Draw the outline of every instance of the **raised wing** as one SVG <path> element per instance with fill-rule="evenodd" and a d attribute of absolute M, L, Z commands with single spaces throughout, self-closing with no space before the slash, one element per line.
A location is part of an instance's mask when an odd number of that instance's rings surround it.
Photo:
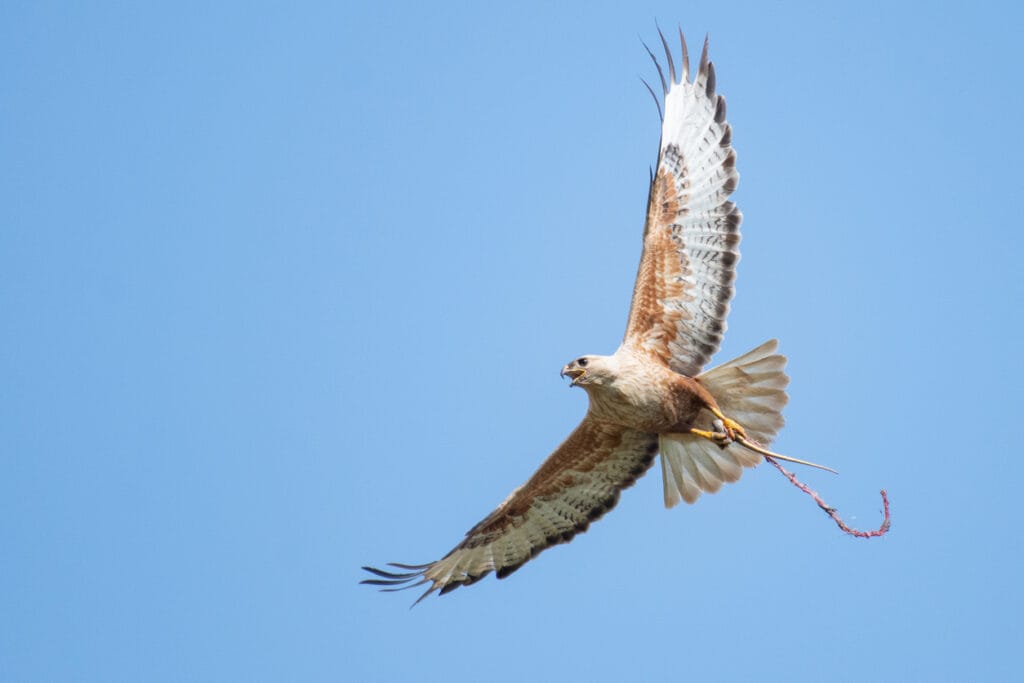
<path fill-rule="evenodd" d="M 644 244 L 623 345 L 648 353 L 681 374 L 695 377 L 717 350 L 726 327 L 725 321 L 733 293 L 734 271 L 739 255 L 741 213 L 728 198 L 738 184 L 735 153 L 731 146 L 731 129 L 725 119 L 725 98 L 715 94 L 715 71 L 707 56 L 706 38 L 695 80 L 691 83 L 685 42 L 680 31 L 683 62 L 679 81 L 668 45 L 662 35 L 670 76 L 668 84 L 653 54 L 663 86 L 665 105 L 657 169 L 651 180 L 644 236 Z"/>
<path fill-rule="evenodd" d="M 418 602 L 434 591 L 444 594 L 459 587 L 473 584 L 494 570 L 499 579 L 507 576 L 548 547 L 569 541 L 616 505 L 622 489 L 629 487 L 651 466 L 658 447 L 657 436 L 597 421 L 587 416 L 526 483 L 518 488 L 488 516 L 470 530 L 463 541 L 440 560 L 424 565 L 389 564 L 405 571 L 398 572 L 362 567 L 380 578 L 365 580 L 361 583 L 385 586 L 384 590 L 399 590 L 431 583 Z"/>

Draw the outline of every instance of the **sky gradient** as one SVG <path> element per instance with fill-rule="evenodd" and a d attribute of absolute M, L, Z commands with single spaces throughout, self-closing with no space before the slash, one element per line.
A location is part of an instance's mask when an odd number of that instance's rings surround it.
<path fill-rule="evenodd" d="M 5 681 L 804 680 L 1006 680 L 1020 669 L 1023 558 L 1019 531 L 1021 335 L 1022 56 L 1015 5 L 978 2 L 927 13 L 917 3 L 601 3 L 291 4 L 94 4 L 88 9 L 15 1 L 0 8 L 0 335 L 0 675 Z M 881 487 L 892 496 L 893 531 L 883 540 L 851 540 L 771 468 L 759 467 L 699 504 L 663 510 L 658 466 L 625 493 L 615 510 L 570 544 L 549 550 L 504 581 L 484 581 L 408 610 L 416 593 L 382 594 L 360 585 L 360 565 L 437 560 L 532 472 L 583 416 L 587 398 L 557 376 L 570 358 L 614 351 L 623 332 L 639 251 L 648 172 L 657 152 L 658 114 L 639 78 L 656 76 L 639 40 L 656 41 L 655 23 L 684 29 L 694 51 L 708 32 L 720 90 L 726 97 L 741 180 L 734 198 L 745 216 L 736 294 L 718 363 L 778 336 L 792 380 L 779 451 L 833 466 L 841 473 L 797 472 L 856 526 L 878 526 Z"/>

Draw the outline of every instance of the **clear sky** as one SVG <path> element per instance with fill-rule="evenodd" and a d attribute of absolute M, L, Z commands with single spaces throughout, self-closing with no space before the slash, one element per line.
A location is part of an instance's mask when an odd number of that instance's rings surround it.
<path fill-rule="evenodd" d="M 1006 680 L 1019 670 L 1021 636 L 1021 338 L 1022 50 L 1017 5 L 976 2 L 931 9 L 924 3 L 239 3 L 90 3 L 91 8 L 7 1 L 0 9 L 0 675 L 6 681 Z M 639 39 L 656 40 L 655 24 L 683 27 L 695 47 L 708 31 L 720 89 L 727 97 L 742 178 L 735 198 L 746 216 L 736 296 L 719 362 L 777 335 L 790 360 L 791 400 L 778 450 L 834 466 L 842 473 L 798 472 L 856 526 L 877 526 L 882 486 L 892 495 L 893 530 L 884 540 L 851 540 L 771 468 L 761 467 L 699 504 L 664 511 L 657 466 L 587 533 L 542 555 L 503 582 L 492 578 L 408 610 L 415 593 L 381 594 L 359 584 L 361 564 L 436 560 L 537 467 L 585 413 L 586 396 L 557 377 L 562 364 L 582 353 L 612 353 L 622 336 L 639 250 L 649 165 L 655 160 L 659 118 L 638 77 L 655 75 Z"/>

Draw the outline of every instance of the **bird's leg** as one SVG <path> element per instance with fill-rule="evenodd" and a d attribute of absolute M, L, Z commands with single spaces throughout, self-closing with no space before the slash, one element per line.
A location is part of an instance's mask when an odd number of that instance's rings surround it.
<path fill-rule="evenodd" d="M 836 471 L 829 467 L 779 454 L 765 449 L 755 442 L 751 441 L 742 426 L 737 422 L 725 416 L 716 404 L 708 402 L 707 408 L 716 418 L 713 423 L 714 431 L 692 428 L 688 431 L 693 435 L 708 439 L 723 448 L 734 442 L 765 457 L 773 458 L 820 469 L 835 473 Z"/>
<path fill-rule="evenodd" d="M 739 444 L 748 449 L 767 457 L 816 468 L 838 474 L 835 470 L 829 467 L 784 455 L 770 451 L 749 440 L 739 425 L 733 422 L 733 437 L 724 431 L 712 431 L 690 428 L 689 433 L 710 440 L 720 447 L 724 448 L 734 442 Z"/>
<path fill-rule="evenodd" d="M 713 431 L 691 428 L 690 433 L 710 440 L 723 448 L 732 442 L 746 438 L 746 432 L 739 423 L 725 416 L 715 403 L 713 399 L 708 397 L 707 407 L 715 417 Z"/>
<path fill-rule="evenodd" d="M 741 425 L 732 419 L 727 417 L 719 410 L 717 406 L 708 406 L 712 413 L 722 422 L 724 430 L 730 440 L 736 440 L 737 437 L 745 439 L 747 435 Z"/>
<path fill-rule="evenodd" d="M 691 428 L 689 431 L 690 433 L 710 440 L 722 447 L 725 447 L 734 440 L 725 432 L 703 430 L 695 428 Z"/>

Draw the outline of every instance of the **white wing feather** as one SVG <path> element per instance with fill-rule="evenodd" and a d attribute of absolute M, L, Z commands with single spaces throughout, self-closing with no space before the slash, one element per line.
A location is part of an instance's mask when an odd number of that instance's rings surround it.
<path fill-rule="evenodd" d="M 734 270 L 739 258 L 739 227 L 743 215 L 728 199 L 738 184 L 730 127 L 725 119 L 725 99 L 715 93 L 714 66 L 707 60 L 707 40 L 694 81 L 690 82 L 685 44 L 680 33 L 685 67 L 678 82 L 670 53 L 666 44 L 671 79 L 665 86 L 665 105 L 657 171 L 652 181 L 644 246 L 624 344 L 646 351 L 683 375 L 696 376 L 719 347 L 733 292 Z"/>

